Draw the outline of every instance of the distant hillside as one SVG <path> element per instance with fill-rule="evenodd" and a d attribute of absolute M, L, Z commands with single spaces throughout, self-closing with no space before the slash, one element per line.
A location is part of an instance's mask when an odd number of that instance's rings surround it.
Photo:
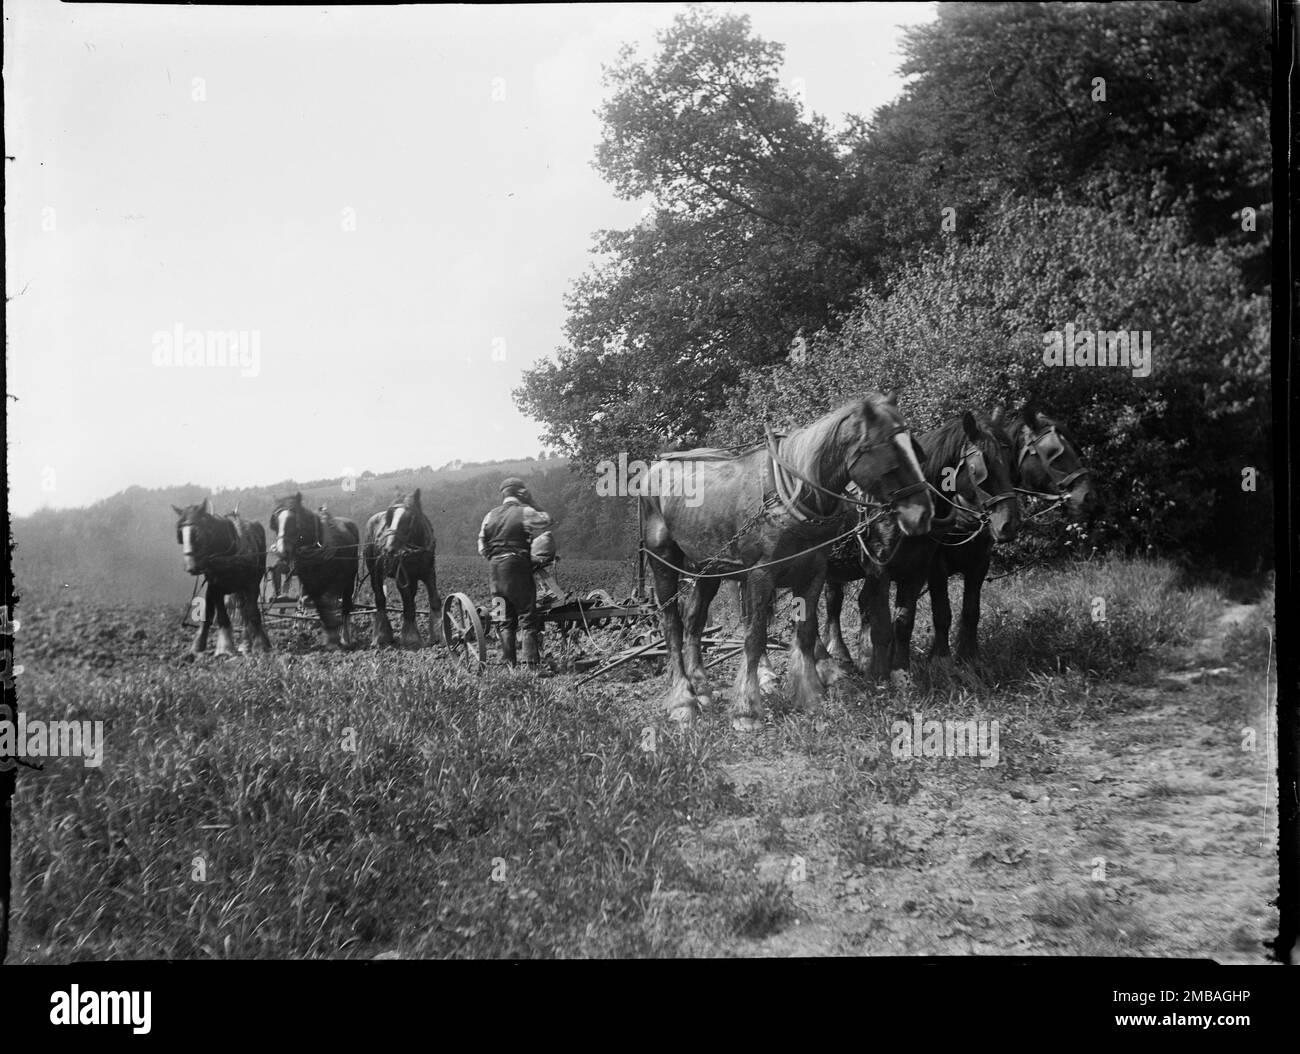
<path fill-rule="evenodd" d="M 630 559 L 637 541 L 633 499 L 598 497 L 591 481 L 571 473 L 566 459 L 504 461 L 399 470 L 383 474 L 363 473 L 345 489 L 345 480 L 281 481 L 268 486 L 222 491 L 216 494 L 195 485 L 151 489 L 133 487 L 84 509 L 42 511 L 13 521 L 16 592 L 34 604 L 70 593 L 93 602 L 184 603 L 194 584 L 182 569 L 172 505 L 185 506 L 212 496 L 218 514 L 234 510 L 265 525 L 277 499 L 299 490 L 311 509 L 325 505 L 331 513 L 355 519 L 359 525 L 401 493 L 420 487 L 424 509 L 433 521 L 440 554 L 475 556 L 477 534 L 483 515 L 499 501 L 499 480 L 513 474 L 527 480 L 537 503 L 557 520 L 557 541 L 565 558 Z"/>

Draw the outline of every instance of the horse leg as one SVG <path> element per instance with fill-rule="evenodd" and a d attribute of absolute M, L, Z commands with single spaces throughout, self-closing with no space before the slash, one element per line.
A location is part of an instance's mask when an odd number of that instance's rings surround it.
<path fill-rule="evenodd" d="M 852 664 L 852 657 L 843 639 L 841 621 L 845 584 L 841 582 L 828 578 L 825 585 L 826 607 L 826 623 L 822 633 L 826 649 L 832 658 Z"/>
<path fill-rule="evenodd" d="M 341 586 L 341 618 L 340 639 L 341 647 L 349 650 L 352 646 L 350 621 L 353 610 L 357 573 L 357 569 L 354 555 L 348 573 Z"/>
<path fill-rule="evenodd" d="M 336 651 L 340 646 L 339 622 L 335 607 L 333 591 L 314 580 L 310 584 L 303 582 L 303 596 L 307 597 L 314 606 L 325 635 L 327 649 Z"/>
<path fill-rule="evenodd" d="M 431 644 L 444 644 L 444 638 L 441 614 L 442 600 L 438 591 L 435 559 L 432 555 L 429 560 L 429 568 L 424 580 L 425 588 L 429 599 Z"/>
<path fill-rule="evenodd" d="M 989 563 L 986 559 L 977 567 L 964 573 L 963 578 L 963 595 L 961 615 L 956 651 L 958 660 L 970 663 L 976 662 L 979 657 L 978 639 L 982 586 L 988 571 Z"/>
<path fill-rule="evenodd" d="M 251 654 L 257 651 L 271 651 L 272 647 L 263 625 L 259 603 L 261 581 L 257 587 L 251 586 L 241 594 L 248 646 L 248 652 Z"/>
<path fill-rule="evenodd" d="M 209 594 L 210 599 L 215 593 L 215 613 L 217 628 L 217 644 L 215 650 L 216 656 L 234 656 L 238 654 L 228 611 L 222 594 L 210 587 Z"/>
<path fill-rule="evenodd" d="M 787 674 L 792 700 L 797 708 L 812 711 L 818 709 L 826 694 L 826 686 L 817 667 L 815 649 L 817 637 L 817 604 L 824 580 L 825 570 L 815 573 L 803 587 L 794 590 L 795 599 L 802 601 L 803 618 L 796 620 L 787 669 Z"/>
<path fill-rule="evenodd" d="M 701 707 L 708 707 L 712 701 L 713 693 L 704 666 L 702 651 L 702 634 L 707 624 L 709 608 L 721 584 L 721 578 L 702 578 L 697 580 L 694 588 L 686 601 L 684 653 L 683 664 L 685 674 Z"/>
<path fill-rule="evenodd" d="M 860 625 L 859 665 L 866 668 L 869 676 L 878 681 L 887 679 L 891 670 L 894 642 L 889 601 L 891 580 L 885 573 L 869 573 L 864 577 L 859 599 Z M 870 659 L 867 663 L 868 641 L 870 641 Z"/>
<path fill-rule="evenodd" d="M 377 648 L 394 646 L 393 632 L 387 609 L 387 598 L 384 587 L 384 571 L 381 559 L 367 558 L 367 571 L 374 600 L 375 611 L 372 620 L 372 647 Z"/>
<path fill-rule="evenodd" d="M 655 589 L 661 605 L 661 627 L 667 652 L 667 668 L 671 684 L 664 700 L 665 711 L 672 720 L 684 723 L 693 722 L 698 715 L 699 709 L 683 664 L 683 625 L 678 597 L 679 573 L 654 560 Z M 662 557 L 680 566 L 684 555 L 673 544 Z"/>
<path fill-rule="evenodd" d="M 946 661 L 950 659 L 949 636 L 952 618 L 951 606 L 948 591 L 948 571 L 945 560 L 940 554 L 936 554 L 929 566 L 927 574 L 934 631 L 934 640 L 929 654 L 932 660 Z"/>
<path fill-rule="evenodd" d="M 401 642 L 404 647 L 419 648 L 422 644 L 416 617 L 416 601 L 419 585 L 419 581 L 407 573 L 399 584 L 403 611 L 402 615 Z"/>
<path fill-rule="evenodd" d="M 912 573 L 898 579 L 894 623 L 894 644 L 893 669 L 905 671 L 909 669 L 911 655 L 910 651 L 915 619 L 915 611 L 923 577 Z"/>
<path fill-rule="evenodd" d="M 213 596 L 215 591 L 210 583 L 204 593 L 204 609 L 202 621 L 193 641 L 189 653 L 192 658 L 201 655 L 206 648 L 210 628 L 214 614 Z"/>
<path fill-rule="evenodd" d="M 733 728 L 740 731 L 757 731 L 762 729 L 764 706 L 759 670 L 765 655 L 769 621 L 774 593 L 774 586 L 770 572 L 763 570 L 751 571 L 746 576 L 745 585 L 747 608 L 747 619 L 744 658 L 738 671 L 731 709 Z"/>

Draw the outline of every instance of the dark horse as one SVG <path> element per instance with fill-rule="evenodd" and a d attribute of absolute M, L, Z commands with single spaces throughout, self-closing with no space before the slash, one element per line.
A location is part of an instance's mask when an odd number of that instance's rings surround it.
<path fill-rule="evenodd" d="M 431 522 L 422 511 L 419 488 L 394 502 L 384 512 L 376 513 L 367 521 L 364 534 L 363 556 L 374 596 L 375 609 L 372 643 L 375 647 L 393 645 L 393 632 L 387 611 L 384 583 L 386 576 L 395 579 L 403 605 L 401 641 L 404 646 L 418 647 L 422 644 L 416 621 L 416 602 L 419 586 L 423 582 L 428 595 L 431 615 L 430 622 L 434 644 L 442 641 L 441 604 L 436 581 L 436 540 Z"/>
<path fill-rule="evenodd" d="M 1098 501 L 1089 470 L 1083 467 L 1075 443 L 1066 426 L 1040 413 L 1030 404 L 1026 404 L 1018 415 L 1008 420 L 1000 409 L 993 415 L 993 422 L 1001 426 L 1014 445 L 1016 482 L 1027 493 L 1051 499 L 1065 507 L 1072 518 L 1081 520 L 1094 510 Z"/>
<path fill-rule="evenodd" d="M 290 572 L 298 578 L 304 594 L 314 603 L 330 647 L 351 647 L 349 622 L 353 604 L 353 595 L 358 569 L 359 531 L 352 520 L 322 512 L 314 513 L 304 507 L 300 492 L 280 500 L 270 518 L 270 525 L 276 539 L 273 546 L 274 554 L 289 565 Z M 335 597 L 341 608 L 341 618 L 334 605 Z"/>
<path fill-rule="evenodd" d="M 1020 527 L 1021 512 L 1014 488 L 1012 443 L 992 420 L 979 420 L 969 411 L 919 439 L 926 452 L 924 475 L 937 496 L 935 525 L 928 537 L 907 538 L 888 522 L 873 525 L 851 550 L 839 549 L 830 558 L 827 579 L 826 647 L 834 658 L 851 661 L 839 627 L 845 582 L 863 578 L 859 604 L 861 618 L 859 662 L 866 665 L 868 632 L 872 643 L 869 674 L 878 679 L 909 665 L 916 602 L 924 585 L 929 585 L 935 622 L 935 641 L 932 656 L 947 656 L 951 617 L 946 584 L 951 574 L 962 573 L 964 581 L 959 657 L 972 659 L 976 654 L 981 592 L 995 542 L 1011 541 Z M 897 584 L 896 612 L 891 627 L 889 596 L 891 582 Z"/>
<path fill-rule="evenodd" d="M 191 575 L 204 577 L 206 584 L 201 625 L 191 646 L 190 655 L 196 657 L 205 650 L 212 620 L 215 614 L 218 630 L 216 655 L 233 655 L 237 653 L 224 597 L 231 594 L 236 597 L 244 623 L 249 652 L 271 649 L 271 645 L 262 625 L 258 601 L 260 586 L 266 567 L 266 534 L 259 523 L 244 520 L 234 512 L 220 518 L 213 513 L 210 499 L 200 505 L 172 506 L 178 517 L 176 537 L 183 550 L 185 569 Z"/>
<path fill-rule="evenodd" d="M 816 665 L 817 605 L 825 575 L 827 543 L 846 529 L 844 489 L 853 481 L 867 499 L 855 503 L 894 520 L 906 535 L 924 535 L 929 529 L 933 509 L 913 444 L 892 396 L 870 393 L 779 440 L 769 435 L 768 444 L 734 456 L 716 450 L 686 451 L 655 461 L 641 481 L 645 548 L 653 566 L 671 683 L 664 705 L 671 719 L 690 722 L 713 698 L 703 664 L 701 642 L 710 604 L 723 578 L 741 578 L 746 602 L 746 644 L 731 707 L 734 728 L 749 731 L 763 726 L 763 704 L 759 673 L 766 651 L 767 624 L 776 588 L 789 588 L 796 598 L 797 624 L 787 672 L 796 706 L 815 706 L 825 694 L 825 682 Z M 685 603 L 685 632 L 677 594 L 682 571 L 697 578 Z"/>

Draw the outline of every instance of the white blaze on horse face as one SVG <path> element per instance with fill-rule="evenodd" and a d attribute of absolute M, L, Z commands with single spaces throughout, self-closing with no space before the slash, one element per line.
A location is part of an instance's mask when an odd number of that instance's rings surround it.
<path fill-rule="evenodd" d="M 277 537 L 274 548 L 276 553 L 282 557 L 286 555 L 285 550 L 285 531 L 288 514 L 288 510 L 281 510 L 277 516 Z"/>
<path fill-rule="evenodd" d="M 182 548 L 184 556 L 191 556 L 193 553 L 193 526 L 186 526 L 181 527 Z"/>
<path fill-rule="evenodd" d="M 395 539 L 402 517 L 405 512 L 405 508 L 399 507 L 394 513 L 391 521 L 390 529 Z"/>
<path fill-rule="evenodd" d="M 910 465 L 915 470 L 918 479 L 923 479 L 924 475 L 915 454 L 910 434 L 906 432 L 900 432 L 892 438 L 902 453 L 905 463 Z"/>

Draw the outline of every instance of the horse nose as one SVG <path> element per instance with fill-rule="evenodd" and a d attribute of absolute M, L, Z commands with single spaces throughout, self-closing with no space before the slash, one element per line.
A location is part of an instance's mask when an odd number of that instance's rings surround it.
<path fill-rule="evenodd" d="M 900 510 L 899 520 L 903 533 L 908 536 L 917 537 L 928 533 L 931 527 L 932 507 L 927 500 L 925 503 L 916 503 L 907 505 Z"/>

